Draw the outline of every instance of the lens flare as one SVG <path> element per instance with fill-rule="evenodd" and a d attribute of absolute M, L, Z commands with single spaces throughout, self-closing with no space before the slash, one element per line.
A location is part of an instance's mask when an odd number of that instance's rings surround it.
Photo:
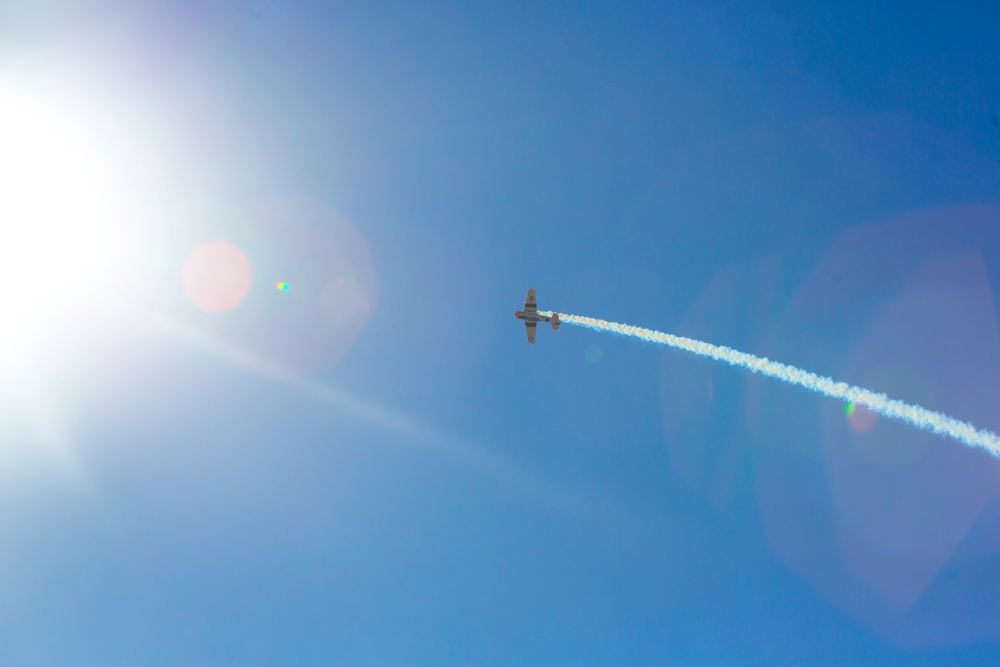
<path fill-rule="evenodd" d="M 245 253 L 228 241 L 219 240 L 200 245 L 193 250 L 184 265 L 182 272 L 183 289 L 189 300 L 205 312 L 215 313 L 233 310 L 243 302 L 252 287 L 252 274 L 250 262 Z"/>

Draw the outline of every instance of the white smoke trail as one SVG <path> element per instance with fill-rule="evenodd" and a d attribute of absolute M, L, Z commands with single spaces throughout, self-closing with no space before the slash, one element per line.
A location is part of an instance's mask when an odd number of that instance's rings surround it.
<path fill-rule="evenodd" d="M 983 448 L 996 457 L 1000 457 L 1000 437 L 988 430 L 981 429 L 943 414 L 887 397 L 883 394 L 832 380 L 798 368 L 728 348 L 652 330 L 591 318 L 559 313 L 560 321 L 599 331 L 614 333 L 681 349 L 784 381 L 824 395 L 862 405 L 882 415 L 903 421 L 922 429 L 953 438 L 970 446 Z"/>

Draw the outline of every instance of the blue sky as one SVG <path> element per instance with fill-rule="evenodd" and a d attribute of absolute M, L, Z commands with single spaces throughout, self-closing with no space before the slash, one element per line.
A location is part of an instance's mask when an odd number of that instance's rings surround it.
<path fill-rule="evenodd" d="M 1000 464 L 978 451 L 704 359 L 566 325 L 529 346 L 515 312 L 532 286 L 543 308 L 659 329 L 771 357 L 1000 431 L 1000 126 L 997 8 L 848 3 L 817 9 L 778 3 L 367 3 L 0 0 L 0 196 L 0 275 L 6 304 L 0 348 L 0 663 L 31 665 L 564 665 L 989 664 L 999 657 Z"/>

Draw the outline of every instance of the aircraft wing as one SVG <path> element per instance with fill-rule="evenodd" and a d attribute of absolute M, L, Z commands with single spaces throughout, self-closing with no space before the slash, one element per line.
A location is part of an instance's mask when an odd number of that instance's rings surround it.
<path fill-rule="evenodd" d="M 537 325 L 535 322 L 526 322 L 525 325 L 529 344 L 535 344 L 536 329 Z"/>
<path fill-rule="evenodd" d="M 528 312 L 537 310 L 536 298 L 535 289 L 528 289 L 528 290 L 524 307 L 524 311 Z"/>

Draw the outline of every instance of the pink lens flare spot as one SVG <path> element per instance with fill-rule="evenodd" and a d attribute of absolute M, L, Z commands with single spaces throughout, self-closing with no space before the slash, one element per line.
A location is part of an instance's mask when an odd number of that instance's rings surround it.
<path fill-rule="evenodd" d="M 252 274 L 250 262 L 245 253 L 230 242 L 223 240 L 218 240 L 198 245 L 189 255 L 182 269 L 182 283 L 184 292 L 188 299 L 205 312 L 214 313 L 234 310 L 244 301 L 252 285 Z"/>

